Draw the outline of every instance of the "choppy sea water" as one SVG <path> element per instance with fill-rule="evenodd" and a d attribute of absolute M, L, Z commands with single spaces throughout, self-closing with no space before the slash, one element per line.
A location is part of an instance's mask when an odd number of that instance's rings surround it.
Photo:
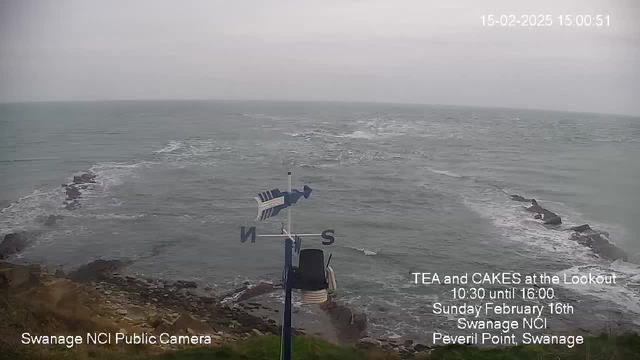
<path fill-rule="evenodd" d="M 294 229 L 303 232 L 336 229 L 336 242 L 323 250 L 333 254 L 331 263 L 338 276 L 339 300 L 368 312 L 370 332 L 375 336 L 425 336 L 435 330 L 458 332 L 452 316 L 435 316 L 430 305 L 437 300 L 448 304 L 474 301 L 454 301 L 447 286 L 415 286 L 412 272 L 436 272 L 450 275 L 477 272 L 617 274 L 618 285 L 556 286 L 559 299 L 574 305 L 576 314 L 549 318 L 551 331 L 600 331 L 612 323 L 624 327 L 640 326 L 640 267 L 632 263 L 601 259 L 589 249 L 569 239 L 569 232 L 542 226 L 504 191 L 534 198 L 563 217 L 564 228 L 585 223 L 610 234 L 608 239 L 632 255 L 640 253 L 640 118 L 609 115 L 522 110 L 383 104 L 159 101 L 151 102 L 0 104 L 0 235 L 21 230 L 44 230 L 32 246 L 12 260 L 73 267 L 98 258 L 122 258 L 135 260 L 129 271 L 162 278 L 193 279 L 222 293 L 247 281 L 280 280 L 284 249 L 281 241 L 258 239 L 256 244 L 240 243 L 240 225 L 253 225 L 256 193 L 274 188 L 286 189 L 286 171 L 293 171 L 295 188 L 308 184 L 314 189 L 311 198 L 294 206 Z M 97 174 L 97 183 L 83 193 L 82 208 L 72 211 L 64 210 L 64 183 L 86 170 Z M 258 232 L 277 232 L 283 216 L 258 224 Z M 45 228 L 42 223 L 51 213 L 65 216 L 55 227 Z M 295 306 L 304 313 L 318 311 L 297 301 Z M 302 240 L 305 247 L 322 246 L 312 238 Z"/>

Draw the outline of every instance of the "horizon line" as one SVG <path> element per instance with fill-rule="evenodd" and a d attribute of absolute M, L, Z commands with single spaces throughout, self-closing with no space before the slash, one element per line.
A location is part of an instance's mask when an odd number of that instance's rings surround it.
<path fill-rule="evenodd" d="M 580 114 L 609 115 L 639 118 L 640 114 L 618 113 L 611 113 L 591 111 L 562 110 L 558 109 L 530 108 L 511 107 L 505 106 L 475 105 L 449 104 L 422 103 L 414 102 L 402 102 L 370 101 L 362 100 L 358 101 L 340 100 L 294 100 L 272 99 L 245 99 L 223 98 L 143 98 L 138 99 L 117 99 L 83 100 L 38 100 L 16 101 L 0 101 L 0 105 L 21 104 L 36 104 L 59 103 L 96 103 L 119 102 L 172 102 L 185 101 L 200 102 L 213 101 L 244 102 L 297 103 L 332 103 L 355 104 L 403 105 L 416 106 L 453 107 L 491 109 L 510 110 L 518 110 L 548 112 L 556 112 Z"/>

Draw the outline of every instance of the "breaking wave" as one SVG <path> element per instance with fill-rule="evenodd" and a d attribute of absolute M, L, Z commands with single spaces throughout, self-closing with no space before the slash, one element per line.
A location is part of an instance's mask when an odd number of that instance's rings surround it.
<path fill-rule="evenodd" d="M 465 176 L 461 175 L 460 175 L 456 173 L 444 170 L 438 170 L 427 167 L 426 169 L 429 171 L 437 174 L 455 178 L 461 178 Z"/>
<path fill-rule="evenodd" d="M 159 150 L 153 151 L 154 154 L 170 153 L 183 147 L 183 143 L 179 141 L 171 140 L 166 146 Z"/>
<path fill-rule="evenodd" d="M 347 138 L 360 139 L 368 139 L 370 140 L 375 138 L 376 136 L 377 135 L 373 134 L 363 131 L 358 130 L 349 134 L 337 135 L 337 137 Z"/>
<path fill-rule="evenodd" d="M 58 213 L 64 211 L 63 203 L 65 196 L 63 188 L 56 188 L 48 191 L 41 189 L 35 189 L 32 193 L 21 198 L 1 210 L 0 211 L 0 235 L 23 230 L 30 230 L 34 228 L 37 219 L 44 219 L 49 215 Z"/>
<path fill-rule="evenodd" d="M 359 251 L 363 253 L 367 256 L 374 256 L 378 254 L 377 252 L 365 248 L 355 247 L 348 247 L 351 249 Z"/>

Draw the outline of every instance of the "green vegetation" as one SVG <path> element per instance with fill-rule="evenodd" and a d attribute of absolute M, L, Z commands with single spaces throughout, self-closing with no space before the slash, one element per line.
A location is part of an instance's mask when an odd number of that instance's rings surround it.
<path fill-rule="evenodd" d="M 93 359 L 102 360 L 279 360 L 280 339 L 275 336 L 264 336 L 229 345 L 217 347 L 199 347 L 182 350 L 159 353 L 155 350 L 141 346 L 124 348 L 116 347 L 93 347 L 81 346 L 70 349 L 59 347 L 34 347 L 15 349 L 10 353 L 0 351 L 0 359 L 59 360 Z M 636 333 L 618 336 L 603 336 L 588 338 L 586 344 L 572 348 L 564 346 L 547 346 L 533 345 L 488 349 L 457 345 L 437 348 L 429 355 L 416 355 L 412 359 L 455 360 L 609 360 L 640 360 L 640 337 Z M 376 350 L 365 351 L 348 346 L 338 346 L 314 337 L 295 337 L 293 344 L 293 360 L 384 360 L 401 359 L 398 354 Z"/>

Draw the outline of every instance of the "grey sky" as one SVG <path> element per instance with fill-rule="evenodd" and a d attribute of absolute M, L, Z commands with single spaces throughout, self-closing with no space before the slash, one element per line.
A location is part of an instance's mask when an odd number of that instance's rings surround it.
<path fill-rule="evenodd" d="M 431 1 L 426 0 L 234 1 L 204 1 L 58 0 L 54 1 L 0 0 L 0 101 L 38 101 L 128 99 L 243 99 L 369 101 L 493 106 L 588 111 L 640 115 L 640 1 L 629 0 Z M 552 14 L 555 25 L 549 28 L 482 27 L 482 14 Z M 568 28 L 557 25 L 559 14 L 610 15 L 611 27 Z"/>

